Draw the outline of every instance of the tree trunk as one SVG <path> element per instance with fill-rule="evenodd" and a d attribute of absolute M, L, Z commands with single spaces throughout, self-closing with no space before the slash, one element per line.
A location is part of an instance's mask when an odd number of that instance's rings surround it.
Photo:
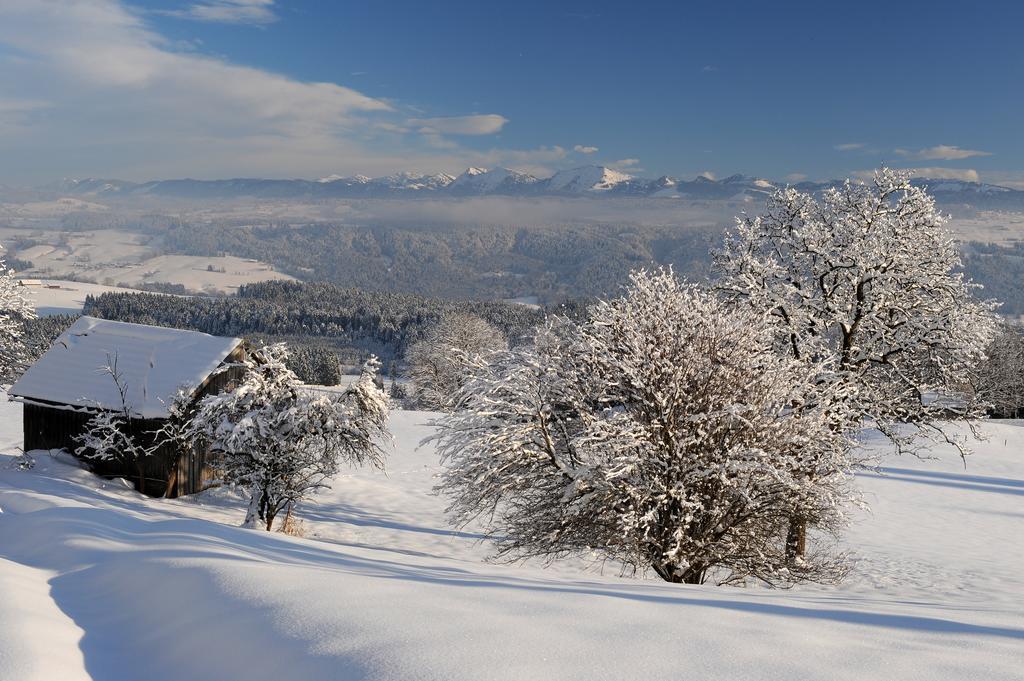
<path fill-rule="evenodd" d="M 806 554 L 806 543 L 807 521 L 805 518 L 798 516 L 791 517 L 786 539 L 786 557 L 787 563 L 793 563 L 804 558 Z"/>
<path fill-rule="evenodd" d="M 265 490 L 261 498 L 259 510 L 260 512 L 260 519 L 265 521 L 266 531 L 271 532 L 276 514 L 276 511 L 271 501 Z"/>
<path fill-rule="evenodd" d="M 262 497 L 262 490 L 255 484 L 250 492 L 250 500 L 245 519 L 243 523 L 243 527 L 252 528 L 257 528 L 257 520 L 262 520 L 259 509 L 260 501 Z"/>
<path fill-rule="evenodd" d="M 697 584 L 703 584 L 705 579 L 706 568 L 699 566 L 693 565 L 681 571 L 674 564 L 666 564 L 652 563 L 652 567 L 661 578 L 668 582 L 674 583 Z"/>

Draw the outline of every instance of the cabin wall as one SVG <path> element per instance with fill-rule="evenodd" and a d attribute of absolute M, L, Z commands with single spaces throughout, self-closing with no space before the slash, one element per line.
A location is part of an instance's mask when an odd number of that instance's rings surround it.
<path fill-rule="evenodd" d="M 198 446 L 188 450 L 176 453 L 176 464 L 168 479 L 167 496 L 174 497 L 201 492 L 222 477 L 215 457 L 207 446 Z M 243 379 L 245 372 L 245 366 L 231 366 L 224 371 L 214 375 L 207 379 L 196 392 L 196 399 L 234 389 Z M 241 363 L 246 357 L 244 346 L 240 346 L 224 360 L 230 363 Z"/>
<path fill-rule="evenodd" d="M 182 452 L 177 456 L 176 463 L 169 480 L 166 496 L 175 497 L 197 493 L 210 487 L 213 483 L 221 478 L 220 468 L 216 464 L 216 459 L 208 447 L 204 446 L 197 446 L 187 451 Z"/>
<path fill-rule="evenodd" d="M 175 497 L 201 491 L 221 476 L 214 458 L 207 447 L 182 449 L 171 445 L 164 445 L 142 462 L 142 492 L 149 495 Z M 92 413 L 83 409 L 54 404 L 25 403 L 23 411 L 24 449 L 63 449 L 73 453 L 78 446 L 74 439 L 84 432 Z M 196 399 L 233 389 L 244 377 L 245 367 L 233 366 L 205 381 L 196 392 Z M 127 478 L 139 489 L 139 471 L 136 466 L 114 461 L 83 459 L 93 472 L 101 476 Z M 133 421 L 132 434 L 143 445 L 153 444 L 154 433 L 166 423 L 166 419 L 139 419 Z M 225 359 L 229 362 L 238 362 L 245 358 L 245 350 L 240 347 Z"/>
<path fill-rule="evenodd" d="M 196 400 L 208 395 L 217 394 L 232 389 L 239 384 L 244 377 L 246 370 L 244 366 L 230 366 L 225 370 L 211 376 L 196 390 Z M 224 360 L 229 363 L 241 363 L 245 358 L 245 350 L 241 345 Z"/>
<path fill-rule="evenodd" d="M 91 415 L 80 411 L 47 407 L 26 402 L 23 406 L 23 419 L 24 447 L 26 451 L 36 449 L 65 449 L 72 452 L 75 448 L 74 437 L 82 432 Z"/>
<path fill-rule="evenodd" d="M 47 406 L 26 402 L 23 406 L 24 450 L 41 449 L 63 449 L 73 454 L 78 445 L 75 438 L 84 432 L 93 413 L 76 408 L 72 409 L 59 405 Z M 170 473 L 179 454 L 174 447 L 164 445 L 141 462 L 142 487 L 139 491 L 152 496 L 160 496 L 166 492 Z M 80 457 L 94 473 L 107 477 L 125 477 L 139 488 L 140 469 L 133 464 L 127 465 L 121 462 Z M 161 419 L 139 419 L 132 422 L 132 436 L 145 447 L 154 443 L 155 434 L 166 422 Z"/>

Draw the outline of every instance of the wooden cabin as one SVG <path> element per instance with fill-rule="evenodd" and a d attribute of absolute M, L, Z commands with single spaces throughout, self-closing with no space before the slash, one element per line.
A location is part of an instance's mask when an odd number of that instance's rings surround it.
<path fill-rule="evenodd" d="M 132 434 L 141 444 L 153 444 L 154 433 L 169 420 L 169 407 L 180 389 L 185 389 L 194 399 L 230 389 L 240 381 L 245 368 L 236 365 L 246 356 L 241 339 L 212 336 L 197 332 L 105 320 L 83 316 L 58 338 L 51 347 L 8 391 L 11 398 L 23 403 L 24 449 L 62 449 L 72 452 L 79 446 L 74 439 L 85 431 L 87 423 L 98 410 L 120 411 L 126 404 L 132 417 Z M 143 478 L 140 491 L 150 495 L 174 497 L 203 490 L 217 473 L 206 449 L 191 448 L 187 451 L 165 444 L 142 462 Z M 117 462 L 86 459 L 86 463 L 99 475 L 125 478 L 140 486 L 136 469 Z M 126 395 L 124 401 L 108 369 L 115 363 Z"/>

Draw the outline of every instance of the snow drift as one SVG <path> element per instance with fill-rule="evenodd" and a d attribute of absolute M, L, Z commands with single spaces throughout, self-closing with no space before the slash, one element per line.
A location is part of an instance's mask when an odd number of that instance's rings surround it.
<path fill-rule="evenodd" d="M 399 443 L 384 474 L 367 470 L 343 474 L 304 512 L 306 539 L 237 528 L 245 509 L 223 489 L 175 501 L 145 499 L 120 482 L 98 480 L 66 458 L 36 452 L 37 467 L 27 472 L 10 466 L 20 441 L 19 405 L 0 404 L 0 679 L 320 679 L 858 679 L 1018 679 L 1024 640 L 1022 523 L 1024 426 L 992 423 L 967 469 L 948 451 L 933 460 L 886 458 L 880 470 L 859 477 L 875 509 L 850 530 L 848 542 L 861 558 L 853 577 L 841 588 L 803 587 L 789 591 L 681 586 L 620 577 L 613 569 L 573 562 L 543 567 L 489 564 L 474 532 L 450 530 L 442 518 L 443 501 L 430 493 L 438 467 L 434 451 L 414 446 L 429 432 L 426 413 L 395 412 L 392 425 Z"/>

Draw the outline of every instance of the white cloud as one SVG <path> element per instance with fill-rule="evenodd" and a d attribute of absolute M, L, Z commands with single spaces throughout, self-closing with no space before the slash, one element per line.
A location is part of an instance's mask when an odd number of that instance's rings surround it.
<path fill-rule="evenodd" d="M 834 149 L 840 151 L 851 151 L 863 149 L 866 145 L 862 143 L 845 143 L 843 144 L 838 144 L 834 146 Z"/>
<path fill-rule="evenodd" d="M 194 49 L 185 50 L 153 30 L 143 13 L 119 0 L 0 0 L 0 181 L 27 184 L 63 176 L 104 176 L 138 180 L 188 176 L 204 178 L 240 176 L 317 177 L 329 174 L 385 174 L 399 170 L 459 172 L 468 165 L 508 165 L 536 172 L 549 169 L 567 154 L 563 148 L 469 150 L 439 136 L 446 134 L 487 134 L 500 130 L 508 120 L 497 114 L 441 118 L 418 117 L 419 127 L 437 131 L 410 136 L 410 108 L 397 101 L 379 99 L 340 84 L 302 81 L 261 69 L 235 64 Z"/>
<path fill-rule="evenodd" d="M 980 182 L 979 173 L 973 169 L 963 169 L 940 167 L 918 167 L 914 168 L 904 168 L 916 177 L 931 179 L 944 179 L 957 180 L 971 182 Z M 853 177 L 863 180 L 871 180 L 874 176 L 877 170 L 860 170 L 852 173 Z"/>
<path fill-rule="evenodd" d="M 87 107 L 100 98 L 112 116 L 151 103 L 153 109 L 168 111 L 162 118 L 190 123 L 199 118 L 224 118 L 218 122 L 269 130 L 326 130 L 348 122 L 363 112 L 391 110 L 390 105 L 343 86 L 327 83 L 305 83 L 259 69 L 234 65 L 215 58 L 168 50 L 162 38 L 149 30 L 139 17 L 114 0 L 44 3 L 27 0 L 9 0 L 0 8 L 0 42 L 29 56 L 28 63 L 6 69 L 1 81 L 7 90 L 48 88 L 53 95 L 65 92 Z"/>
<path fill-rule="evenodd" d="M 933 179 L 948 179 L 965 181 L 970 182 L 980 182 L 978 171 L 971 169 L 961 169 L 938 167 L 919 167 L 908 169 L 917 177 Z"/>
<path fill-rule="evenodd" d="M 34 100 L 12 99 L 0 99 L 0 114 L 5 113 L 21 113 L 45 108 L 49 106 L 49 102 Z"/>
<path fill-rule="evenodd" d="M 435 149 L 443 149 L 450 150 L 459 148 L 459 145 L 455 142 L 438 134 L 432 133 L 423 133 L 423 141 L 429 146 Z"/>
<path fill-rule="evenodd" d="M 963 149 L 953 145 L 940 145 L 915 151 L 904 149 L 895 149 L 894 153 L 904 157 L 922 160 L 957 160 L 981 156 L 991 156 L 991 152 Z"/>
<path fill-rule="evenodd" d="M 801 182 L 807 179 L 807 175 L 803 173 L 791 173 L 782 178 L 789 182 L 796 183 Z"/>
<path fill-rule="evenodd" d="M 982 179 L 984 182 L 1012 188 L 1020 190 L 1024 190 L 1024 172 L 985 172 L 981 174 Z"/>
<path fill-rule="evenodd" d="M 552 146 L 543 146 L 530 150 L 519 150 L 495 149 L 475 155 L 470 165 L 480 167 L 505 167 L 522 172 L 530 173 L 539 176 L 552 175 L 568 154 L 566 149 L 558 145 Z"/>
<path fill-rule="evenodd" d="M 716 180 L 716 174 L 711 171 L 707 170 L 698 174 L 698 177 L 702 177 L 709 180 Z"/>
<path fill-rule="evenodd" d="M 17 134 L 23 134 L 30 126 L 33 114 L 50 106 L 48 102 L 35 100 L 13 99 L 6 99 L 0 98 L 0 138 Z"/>
<path fill-rule="evenodd" d="M 263 25 L 273 22 L 278 18 L 273 9 L 274 0 L 208 0 L 204 2 L 196 2 L 184 9 L 164 11 L 160 13 L 181 18 L 210 22 Z"/>
<path fill-rule="evenodd" d="M 482 115 L 474 115 L 426 118 L 415 118 L 408 121 L 408 125 L 419 128 L 425 134 L 483 135 L 498 133 L 509 121 L 503 116 L 496 114 L 484 114 Z"/>
<path fill-rule="evenodd" d="M 579 153 L 586 154 L 592 154 L 598 152 L 599 148 L 595 146 L 586 146 L 577 144 L 573 148 L 574 151 Z"/>
<path fill-rule="evenodd" d="M 612 161 L 607 164 L 607 167 L 619 170 L 631 170 L 635 171 L 642 170 L 639 166 L 640 160 L 636 158 L 626 158 L 623 159 Z"/>

